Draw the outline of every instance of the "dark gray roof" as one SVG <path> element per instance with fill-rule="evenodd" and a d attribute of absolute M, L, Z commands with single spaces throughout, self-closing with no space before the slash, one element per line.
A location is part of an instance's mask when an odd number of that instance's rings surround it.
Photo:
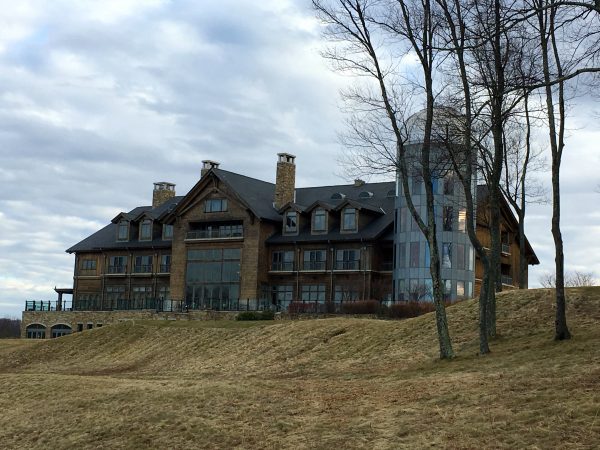
<path fill-rule="evenodd" d="M 281 216 L 273 206 L 275 188 L 275 184 L 220 169 L 211 169 L 222 181 L 226 182 L 249 207 L 258 218 L 277 221 L 281 220 Z"/>
<path fill-rule="evenodd" d="M 304 205 L 311 205 L 317 201 L 325 202 L 335 208 L 345 203 L 365 210 L 374 216 L 372 221 L 363 229 L 359 229 L 357 233 L 341 233 L 339 229 L 332 230 L 328 233 L 323 235 L 311 235 L 310 222 L 294 236 L 282 235 L 281 232 L 276 233 L 267 240 L 267 244 L 278 244 L 298 242 L 347 241 L 373 240 L 378 238 L 387 240 L 389 233 L 382 234 L 393 228 L 395 197 L 389 197 L 388 192 L 395 189 L 395 182 L 384 182 L 380 183 L 366 183 L 361 186 L 351 185 L 338 185 L 318 187 L 300 188 L 296 189 L 296 203 Z M 372 192 L 373 196 L 369 198 L 359 198 L 359 194 L 364 191 Z M 338 193 L 343 194 L 344 199 L 331 199 L 332 195 Z"/>
<path fill-rule="evenodd" d="M 156 247 L 167 248 L 171 247 L 171 241 L 166 241 L 162 240 L 162 234 L 155 236 L 153 240 L 149 241 L 140 241 L 136 240 L 128 241 L 116 241 L 118 223 L 111 223 L 73 246 L 65 251 L 69 253 L 77 252 L 132 248 L 139 249 Z M 148 206 L 143 206 L 135 208 L 129 212 L 120 214 L 121 217 L 126 220 L 133 220 L 146 211 L 153 219 L 158 221 L 181 200 L 182 196 L 176 196 L 155 208 Z"/>

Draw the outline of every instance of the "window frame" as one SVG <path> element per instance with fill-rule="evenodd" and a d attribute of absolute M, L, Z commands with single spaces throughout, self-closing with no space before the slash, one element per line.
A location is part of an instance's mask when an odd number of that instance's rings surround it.
<path fill-rule="evenodd" d="M 311 229 L 313 233 L 318 234 L 327 233 L 328 223 L 328 217 L 327 211 L 323 208 L 317 208 L 313 211 L 312 218 L 312 222 L 311 220 L 312 227 Z M 317 216 L 322 217 L 323 219 L 323 224 L 322 228 L 316 228 L 316 222 Z"/>
<path fill-rule="evenodd" d="M 139 227 L 139 241 L 151 241 L 153 237 L 153 221 L 150 219 L 144 219 L 140 222 Z M 148 234 L 143 234 L 143 233 L 146 227 Z"/>
<path fill-rule="evenodd" d="M 283 234 L 288 235 L 297 235 L 299 230 L 299 213 L 294 210 L 290 211 L 286 211 L 284 215 L 283 222 Z M 290 219 L 295 221 L 293 228 L 287 224 Z"/>
<path fill-rule="evenodd" d="M 162 235 L 162 239 L 165 240 L 172 240 L 173 238 L 174 226 L 171 224 L 163 224 Z M 171 229 L 170 234 L 166 232 L 167 229 Z"/>
<path fill-rule="evenodd" d="M 357 208 L 351 207 L 347 207 L 342 210 L 341 219 L 341 232 L 358 232 L 358 212 Z M 347 215 L 354 215 L 354 221 L 353 219 L 354 224 L 352 228 L 348 228 L 346 225 L 346 219 Z"/>
<path fill-rule="evenodd" d="M 227 212 L 228 210 L 228 202 L 227 198 L 211 198 L 205 200 L 204 207 L 204 213 Z"/>
<path fill-rule="evenodd" d="M 120 220 L 117 226 L 117 241 L 122 242 L 126 242 L 130 240 L 130 223 L 128 220 L 122 219 L 124 220 Z M 122 237 L 121 234 L 121 230 L 125 230 L 125 235 L 127 236 Z"/>

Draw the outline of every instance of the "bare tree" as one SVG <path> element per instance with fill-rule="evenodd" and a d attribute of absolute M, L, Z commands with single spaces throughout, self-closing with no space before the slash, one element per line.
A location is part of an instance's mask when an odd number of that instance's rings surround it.
<path fill-rule="evenodd" d="M 326 36 L 338 45 L 324 53 L 337 70 L 349 71 L 374 81 L 370 86 L 347 93 L 346 98 L 352 101 L 354 109 L 363 113 L 361 118 L 351 122 L 358 148 L 365 147 L 370 151 L 356 153 L 360 165 L 371 169 L 391 168 L 398 173 L 407 207 L 427 241 L 430 249 L 430 267 L 440 358 L 445 359 L 454 357 L 444 306 L 439 252 L 434 211 L 431 162 L 432 158 L 431 139 L 434 116 L 435 89 L 434 77 L 437 52 L 433 45 L 436 22 L 431 0 L 373 2 L 368 0 L 313 0 L 313 5 L 319 17 L 327 26 Z M 419 82 L 412 86 L 425 105 L 422 142 L 416 152 L 407 150 L 408 134 L 407 118 L 403 115 L 407 108 L 406 98 L 417 98 L 407 93 L 406 83 L 404 89 L 395 70 L 397 57 L 411 53 L 419 60 Z M 425 187 L 427 210 L 427 217 L 421 217 L 412 199 L 408 178 L 414 177 L 416 167 Z M 394 50 L 382 56 L 381 46 L 386 39 Z"/>
<path fill-rule="evenodd" d="M 597 286 L 598 281 L 592 272 L 572 271 L 574 272 L 566 272 L 564 281 L 566 287 L 582 287 Z M 540 276 L 539 281 L 543 288 L 556 288 L 556 277 L 554 273 L 545 273 Z"/>

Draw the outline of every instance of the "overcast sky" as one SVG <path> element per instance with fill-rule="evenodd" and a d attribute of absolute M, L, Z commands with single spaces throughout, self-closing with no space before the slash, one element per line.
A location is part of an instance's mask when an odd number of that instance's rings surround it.
<path fill-rule="evenodd" d="M 0 8 L 0 278 L 0 315 L 19 316 L 26 299 L 55 300 L 54 286 L 72 287 L 74 256 L 63 251 L 108 223 L 119 212 L 150 203 L 154 181 L 176 182 L 178 195 L 184 194 L 197 182 L 203 158 L 221 161 L 221 168 L 274 182 L 277 151 L 297 154 L 297 187 L 343 183 L 337 161 L 342 150 L 336 134 L 344 130 L 344 117 L 339 108 L 339 89 L 352 81 L 331 72 L 319 54 L 322 43 L 318 24 L 306 0 L 216 1 L 105 0 L 101 2 L 22 0 Z M 600 136 L 593 102 L 584 102 L 574 110 L 563 168 L 563 228 L 568 268 L 600 273 L 600 194 L 593 192 L 600 179 Z M 540 273 L 553 269 L 553 246 L 550 231 L 550 206 L 532 207 L 527 223 L 529 238 L 542 264 L 530 273 L 530 284 L 536 285 Z"/>

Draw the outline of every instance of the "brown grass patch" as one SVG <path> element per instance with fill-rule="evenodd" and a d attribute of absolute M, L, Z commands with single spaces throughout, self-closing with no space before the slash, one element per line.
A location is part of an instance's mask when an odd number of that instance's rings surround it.
<path fill-rule="evenodd" d="M 574 337 L 570 342 L 552 342 L 554 313 L 551 291 L 505 292 L 498 297 L 498 338 L 492 344 L 492 355 L 477 357 L 477 303 L 470 301 L 447 308 L 457 358 L 452 362 L 438 361 L 435 327 L 431 314 L 404 321 L 334 319 L 263 323 L 233 322 L 135 322 L 100 328 L 64 338 L 9 348 L 0 341 L 0 405 L 6 405 L 0 412 L 0 440 L 3 448 L 77 447 L 82 448 L 416 448 L 435 446 L 449 448 L 593 448 L 600 440 L 600 288 L 568 290 L 568 318 Z"/>

